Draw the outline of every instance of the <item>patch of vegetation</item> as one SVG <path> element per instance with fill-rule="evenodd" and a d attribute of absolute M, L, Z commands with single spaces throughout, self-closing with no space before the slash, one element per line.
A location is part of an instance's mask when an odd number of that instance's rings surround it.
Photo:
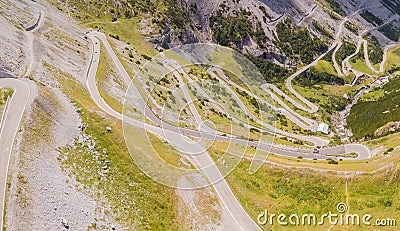
<path fill-rule="evenodd" d="M 312 24 L 312 25 L 323 35 L 331 39 L 334 39 L 333 35 L 324 27 L 316 21 L 314 20 L 313 19 Z"/>
<path fill-rule="evenodd" d="M 385 95 L 385 93 L 384 89 L 378 88 L 379 89 L 375 89 L 363 95 L 361 99 L 364 101 L 377 101 L 377 100 Z"/>
<path fill-rule="evenodd" d="M 347 29 L 355 34 L 358 34 L 359 29 L 358 25 L 355 24 L 350 21 L 346 21 L 345 25 L 345 29 L 346 27 Z"/>
<path fill-rule="evenodd" d="M 272 83 L 279 83 L 284 81 L 290 75 L 290 71 L 278 65 L 268 61 L 260 57 L 250 56 L 251 55 L 246 55 L 246 56 L 258 69 L 264 77 L 267 82 Z M 247 75 L 249 74 L 251 73 L 247 73 Z"/>
<path fill-rule="evenodd" d="M 354 69 L 360 72 L 370 75 L 374 75 L 374 71 L 373 73 L 370 68 L 366 65 L 365 60 L 363 58 L 355 59 L 354 58 L 351 60 L 351 64 L 353 68 Z M 362 48 L 361 50 L 363 50 Z"/>
<path fill-rule="evenodd" d="M 325 60 L 319 60 L 316 66 L 315 67 L 318 72 L 323 72 L 334 75 L 337 75 L 337 73 L 334 67 L 333 68 L 333 64 Z"/>
<path fill-rule="evenodd" d="M 98 1 L 84 1 L 72 0 L 67 2 L 69 4 L 52 1 L 51 3 L 61 10 L 66 11 L 74 18 L 84 23 L 101 22 L 118 22 L 122 19 L 131 20 L 131 25 L 136 23 L 133 19 L 142 18 L 148 18 L 148 15 L 152 15 L 152 20 L 149 20 L 149 24 L 156 27 L 161 34 L 162 30 L 166 33 L 170 32 L 175 34 L 182 40 L 188 39 L 187 31 L 194 28 L 194 26 L 180 3 L 176 0 L 155 0 L 157 1 L 141 0 L 113 1 L 112 0 Z M 74 8 L 69 7 L 73 4 Z M 118 36 L 117 34 L 113 34 L 113 36 Z"/>
<path fill-rule="evenodd" d="M 295 79 L 296 83 L 302 86 L 312 86 L 319 83 L 325 83 L 338 85 L 342 85 L 346 82 L 343 79 L 338 77 L 338 76 L 323 72 L 318 71 L 315 67 L 312 67 L 302 73 L 302 78 L 297 78 Z"/>
<path fill-rule="evenodd" d="M 368 45 L 368 54 L 370 62 L 374 65 L 375 64 L 381 63 L 383 59 L 383 51 L 380 47 L 379 43 L 376 37 L 369 33 L 366 36 L 369 42 Z"/>
<path fill-rule="evenodd" d="M 393 67 L 389 69 L 388 72 L 389 74 L 393 74 L 400 71 L 400 67 Z"/>
<path fill-rule="evenodd" d="M 330 121 L 330 117 L 334 112 L 338 111 L 343 110 L 346 105 L 350 103 L 350 99 L 343 98 L 343 95 L 346 94 L 351 98 L 354 93 L 354 88 L 345 85 L 341 86 L 337 85 L 322 84 L 318 84 L 312 86 L 304 87 L 297 85 L 294 86 L 295 90 L 302 94 L 305 98 L 319 106 L 320 108 L 319 112 L 317 116 L 321 115 L 312 119 L 320 119 L 324 121 Z"/>
<path fill-rule="evenodd" d="M 277 24 L 276 30 L 278 37 L 275 41 L 276 45 L 281 48 L 284 53 L 288 56 L 293 59 L 300 59 L 300 61 L 304 63 L 308 63 L 312 62 L 315 58 L 315 56 L 319 55 L 326 51 L 328 47 L 324 42 L 317 38 L 312 38 L 308 30 L 306 29 L 299 29 L 293 26 L 290 19 L 286 19 L 286 20 Z"/>
<path fill-rule="evenodd" d="M 109 34 L 109 36 L 117 40 L 120 40 L 118 33 L 117 35 Z"/>
<path fill-rule="evenodd" d="M 342 16 L 345 16 L 345 12 L 342 9 L 339 4 L 336 0 L 326 0 L 326 1 L 329 5 L 332 10 Z"/>
<path fill-rule="evenodd" d="M 115 120 L 104 116 L 90 99 L 88 92 L 84 90 L 82 86 L 64 74 L 59 74 L 64 87 L 64 91 L 76 104 L 81 109 L 82 121 L 86 124 L 86 128 L 83 133 L 92 140 L 95 140 L 96 145 L 94 149 L 90 149 L 87 144 L 82 144 L 76 141 L 75 145 L 65 147 L 60 149 L 60 160 L 65 171 L 76 177 L 76 180 L 83 184 L 85 188 L 84 191 L 99 201 L 109 204 L 113 212 L 113 217 L 124 226 L 140 230 L 177 230 L 176 209 L 176 193 L 174 189 L 162 185 L 156 182 L 143 173 L 134 163 L 122 138 L 123 134 L 121 121 Z M 112 132 L 107 132 L 106 127 L 108 126 L 112 128 Z"/>
<path fill-rule="evenodd" d="M 239 13 L 235 11 L 233 15 L 224 15 L 224 10 L 218 10 L 216 14 L 210 18 L 210 26 L 213 30 L 215 40 L 221 45 L 226 46 L 230 46 L 235 48 L 239 48 L 242 46 L 242 42 L 248 35 L 252 38 L 257 42 L 260 47 L 264 47 L 267 38 L 261 26 L 260 22 L 258 22 L 256 28 L 253 28 L 253 25 L 249 17 L 251 13 L 245 10 L 241 10 Z"/>
<path fill-rule="evenodd" d="M 381 32 L 388 38 L 391 40 L 396 42 L 400 40 L 400 32 L 399 28 L 395 28 L 392 24 L 387 24 L 377 29 Z"/>
<path fill-rule="evenodd" d="M 393 74 L 394 73 L 400 68 L 400 46 L 399 46 L 389 50 L 387 53 L 387 59 L 385 65 L 385 70 L 389 71 L 388 72 Z"/>
<path fill-rule="evenodd" d="M 264 16 L 263 14 L 263 19 L 264 23 L 267 23 L 267 18 L 269 22 L 272 18 L 272 16 L 270 16 L 267 12 L 265 7 L 261 5 L 260 4 L 259 9 L 263 12 Z"/>
<path fill-rule="evenodd" d="M 96 139 L 96 146 L 94 151 L 89 150 L 87 146 L 77 143 L 73 146 L 67 146 L 61 150 L 62 163 L 66 171 L 70 174 L 76 176 L 77 180 L 90 190 L 94 191 L 98 198 L 94 197 L 100 201 L 106 199 L 113 209 L 113 213 L 117 220 L 128 227 L 136 227 L 140 229 L 156 230 L 177 229 L 174 197 L 176 196 L 174 190 L 168 188 L 157 183 L 143 173 L 133 162 L 123 140 L 119 137 L 123 134 L 108 133 L 105 130 L 105 126 L 109 125 L 101 115 L 86 110 L 78 104 L 83 109 L 82 112 L 86 115 L 82 119 L 89 126 L 85 131 L 85 135 L 89 135 L 92 139 Z M 163 214 L 161 217 L 159 213 Z"/>
<path fill-rule="evenodd" d="M 319 216 L 329 211 L 335 210 L 337 204 L 346 202 L 346 198 L 348 198 L 351 213 L 360 214 L 371 214 L 374 216 L 384 216 L 390 217 L 397 213 L 400 203 L 397 199 L 400 194 L 398 189 L 399 181 L 397 169 L 383 172 L 376 173 L 374 178 L 370 174 L 362 175 L 357 175 L 348 179 L 340 175 L 330 174 L 322 174 L 316 171 L 291 169 L 281 168 L 268 165 L 265 165 L 254 174 L 248 174 L 250 163 L 246 162 L 241 162 L 226 179 L 235 195 L 249 214 L 252 219 L 256 221 L 259 214 L 266 209 L 270 215 L 271 213 L 292 214 L 304 214 L 311 213 Z M 265 230 L 304 230 L 304 227 L 296 227 L 291 225 L 283 226 L 274 223 L 274 226 L 267 224 L 261 228 Z M 327 230 L 331 224 L 325 224 L 321 226 L 308 226 L 306 230 Z M 339 169 L 337 166 L 342 166 L 343 160 L 337 165 L 338 161 L 331 161 L 330 167 Z M 354 226 L 354 230 L 365 230 L 365 227 L 358 227 Z M 394 227 L 390 227 L 382 230 L 392 230 Z M 346 195 L 346 180 L 348 193 Z"/>
<path fill-rule="evenodd" d="M 328 158 L 327 160 L 329 165 L 330 164 L 338 165 L 338 162 L 332 159 Z"/>
<path fill-rule="evenodd" d="M 350 102 L 350 101 L 341 96 L 329 96 L 323 93 L 323 96 L 327 97 L 327 103 L 322 105 L 321 107 L 329 114 L 332 114 L 337 111 L 341 111 L 345 109 L 345 108 Z"/>
<path fill-rule="evenodd" d="M 6 103 L 8 98 L 12 96 L 14 92 L 13 89 L 7 88 L 0 88 L 0 106 L 4 106 Z"/>
<path fill-rule="evenodd" d="M 380 2 L 388 9 L 394 14 L 396 14 L 400 15 L 400 1 L 398 0 L 381 0 Z"/>
<path fill-rule="evenodd" d="M 165 22 L 164 26 L 167 26 L 168 24 L 172 25 L 174 29 L 176 29 L 180 30 L 186 28 L 187 25 L 191 25 L 191 22 L 182 6 L 181 6 L 177 0 L 163 0 L 163 3 L 165 7 L 164 11 L 162 12 L 164 15 L 162 18 L 162 22 Z M 136 2 L 136 0 L 131 0 L 131 2 Z M 153 3 L 156 5 L 157 7 L 157 3 Z"/>
<path fill-rule="evenodd" d="M 334 50 L 333 48 L 332 50 L 327 53 L 322 59 L 323 60 L 328 62 L 332 64 L 333 65 L 332 55 Z"/>
<path fill-rule="evenodd" d="M 371 75 L 375 75 L 374 74 L 366 64 L 365 62 L 365 58 L 363 46 L 366 44 L 362 43 L 360 49 L 359 53 L 350 60 L 350 62 L 353 68 L 354 69 L 360 72 Z"/>
<path fill-rule="evenodd" d="M 352 43 L 345 41 L 344 41 L 342 46 L 336 53 L 336 59 L 339 64 L 347 57 L 354 53 L 356 50 L 356 45 L 355 45 Z"/>
<path fill-rule="evenodd" d="M 360 16 L 366 20 L 366 21 L 375 26 L 379 26 L 383 24 L 383 21 L 379 18 L 367 10 L 365 10 L 360 13 Z"/>
<path fill-rule="evenodd" d="M 364 137 L 373 137 L 374 132 L 379 128 L 385 125 L 389 122 L 394 121 L 400 121 L 400 107 L 399 109 L 400 101 L 400 94 L 397 89 L 400 89 L 400 78 L 396 78 L 391 81 L 382 87 L 386 95 L 380 97 L 375 101 L 361 101 L 352 107 L 350 114 L 347 119 L 347 125 L 351 128 L 353 133 L 353 137 L 357 139 Z"/>
<path fill-rule="evenodd" d="M 250 175 L 247 171 L 249 168 L 249 163 L 245 162 L 241 162 L 232 172 L 227 178 L 227 180 L 234 193 L 251 217 L 256 220 L 258 215 L 265 209 L 272 213 L 276 213 L 293 214 L 291 213 L 303 214 L 308 212 L 317 214 L 321 213 L 325 210 L 332 210 L 338 202 L 344 200 L 344 186 L 341 179 L 327 178 L 317 174 L 311 174 L 308 172 L 275 168 L 265 165 L 258 171 L 254 174 Z M 282 230 L 277 227 L 265 226 L 264 229 L 269 230 Z M 285 230 L 295 227 L 290 226 L 285 226 Z"/>

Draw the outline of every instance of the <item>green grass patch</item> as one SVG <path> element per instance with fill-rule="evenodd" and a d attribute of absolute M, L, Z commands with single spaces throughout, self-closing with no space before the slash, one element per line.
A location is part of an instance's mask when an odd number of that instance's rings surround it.
<path fill-rule="evenodd" d="M 376 101 L 378 100 L 385 95 L 384 90 L 382 89 L 378 89 L 373 91 L 366 93 L 368 94 L 363 95 L 361 99 L 364 101 Z"/>
<path fill-rule="evenodd" d="M 88 28 L 98 28 L 104 31 L 106 35 L 112 35 L 114 36 L 118 35 L 118 39 L 134 47 L 141 54 L 145 54 L 151 56 L 157 55 L 158 53 L 150 42 L 146 41 L 140 31 L 140 18 L 133 18 L 131 19 L 121 19 L 114 23 L 108 22 L 96 22 L 86 23 L 82 25 Z"/>
<path fill-rule="evenodd" d="M 266 209 L 271 213 L 283 213 L 289 215 L 293 213 L 302 214 L 308 213 L 321 214 L 335 209 L 337 203 L 345 201 L 344 186 L 343 179 L 331 177 L 324 175 L 307 171 L 291 170 L 276 168 L 266 165 L 254 174 L 249 175 L 248 170 L 250 166 L 248 162 L 241 162 L 232 172 L 227 178 L 227 181 L 234 193 L 252 219 L 256 220 L 259 214 Z M 262 226 L 267 230 L 304 230 L 304 227 L 284 226 L 275 225 L 273 226 Z M 320 227 L 306 227 L 310 230 L 316 230 L 327 229 L 328 225 Z"/>
<path fill-rule="evenodd" d="M 14 90 L 9 88 L 0 88 L 0 106 L 5 106 L 6 103 L 8 98 L 12 96 L 14 92 Z"/>
<path fill-rule="evenodd" d="M 351 65 L 354 70 L 367 74 L 371 75 L 375 75 L 374 74 L 369 68 L 366 64 L 364 60 L 360 59 L 356 59 L 354 63 L 354 61 L 352 58 L 351 63 Z"/>
<path fill-rule="evenodd" d="M 398 46 L 394 48 L 389 50 L 387 53 L 387 59 L 385 65 L 385 70 L 388 71 L 389 69 L 396 68 L 400 67 L 400 46 Z"/>
<path fill-rule="evenodd" d="M 399 185 L 398 171 L 397 169 L 375 173 L 373 178 L 370 174 L 358 175 L 349 178 L 347 187 L 348 195 L 346 195 L 346 179 L 344 176 L 301 169 L 288 169 L 266 165 L 254 174 L 249 175 L 248 171 L 250 164 L 247 162 L 241 162 L 231 173 L 227 178 L 228 183 L 244 208 L 255 221 L 260 213 L 266 209 L 271 213 L 281 213 L 289 215 L 293 213 L 300 214 L 304 214 L 311 213 L 319 216 L 330 211 L 337 212 L 336 207 L 337 203 L 346 203 L 347 196 L 349 201 L 348 207 L 350 208 L 349 212 L 361 214 L 370 213 L 375 217 L 379 216 L 395 218 L 399 218 L 399 212 L 400 202 L 399 197 L 400 191 L 397 189 Z M 304 230 L 305 227 L 309 230 L 327 230 L 330 225 L 326 222 L 321 226 L 280 226 L 275 221 L 275 225 L 271 226 L 268 225 L 261 227 L 266 230 Z M 365 230 L 365 226 L 348 226 L 353 230 Z M 393 227 L 382 227 L 382 230 L 393 230 Z M 346 227 L 337 226 L 333 230 L 341 230 Z"/>
<path fill-rule="evenodd" d="M 315 67 L 317 71 L 321 72 L 325 72 L 332 75 L 337 75 L 337 73 L 334 68 L 332 64 L 330 62 L 323 60 L 319 60 L 316 66 Z"/>

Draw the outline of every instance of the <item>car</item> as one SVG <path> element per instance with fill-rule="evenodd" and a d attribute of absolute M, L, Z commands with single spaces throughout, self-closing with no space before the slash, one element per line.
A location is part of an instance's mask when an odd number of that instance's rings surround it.
<path fill-rule="evenodd" d="M 319 149 L 315 148 L 314 147 L 313 153 L 319 153 Z"/>

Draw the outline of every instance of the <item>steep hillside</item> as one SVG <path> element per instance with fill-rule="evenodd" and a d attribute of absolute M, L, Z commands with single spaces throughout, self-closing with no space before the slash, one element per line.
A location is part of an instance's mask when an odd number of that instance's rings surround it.
<path fill-rule="evenodd" d="M 400 25 L 399 21 L 398 0 L 367 1 L 357 0 L 352 1 L 336 0 L 290 0 L 286 1 L 246 0 L 221 1 L 209 0 L 165 0 L 139 1 L 125 0 L 83 1 L 71 0 L 68 5 L 63 1 L 56 1 L 52 3 L 58 5 L 80 21 L 89 22 L 99 18 L 109 20 L 114 22 L 120 19 L 139 18 L 143 36 L 158 47 L 168 48 L 183 44 L 199 42 L 213 42 L 240 50 L 244 53 L 259 57 L 281 65 L 306 64 L 325 51 L 339 31 L 339 25 L 346 17 L 347 21 L 338 38 L 355 43 L 359 35 L 362 36 L 369 32 L 370 41 L 378 41 L 380 46 L 399 39 L 398 29 Z"/>
<path fill-rule="evenodd" d="M 392 40 L 398 41 L 398 34 L 392 32 L 399 28 L 398 14 L 395 0 L 388 0 L 379 2 L 324 0 L 314 1 L 310 0 L 302 1 L 295 0 L 285 1 L 264 1 L 260 0 L 240 1 L 221 1 L 218 5 L 212 0 L 195 1 L 187 0 L 184 5 L 187 13 L 198 30 L 202 37 L 214 42 L 239 49 L 246 53 L 257 56 L 261 56 L 269 60 L 283 64 L 300 63 L 308 63 L 318 54 L 322 53 L 333 39 L 338 31 L 340 22 L 347 16 L 348 21 L 345 28 L 340 37 L 346 40 L 354 42 L 359 35 L 368 31 L 382 45 Z M 380 22 L 375 24 L 374 20 Z"/>

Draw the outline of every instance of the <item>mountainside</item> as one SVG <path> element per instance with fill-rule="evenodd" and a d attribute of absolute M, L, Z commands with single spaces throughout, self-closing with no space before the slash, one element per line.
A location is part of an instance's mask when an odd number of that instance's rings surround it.
<path fill-rule="evenodd" d="M 376 37 L 381 46 L 393 40 L 398 41 L 399 35 L 393 32 L 400 26 L 398 7 L 399 1 L 395 0 L 377 1 L 342 1 L 328 0 L 314 1 L 310 0 L 300 1 L 296 0 L 282 1 L 260 1 L 256 0 L 242 1 L 222 1 L 218 4 L 211 0 L 196 1 L 192 0 L 187 0 L 183 4 L 187 14 L 196 27 L 195 33 L 202 42 L 210 41 L 240 49 L 244 52 L 283 64 L 289 64 L 296 62 L 308 63 L 315 55 L 320 54 L 335 37 L 338 32 L 340 22 L 346 15 L 348 20 L 340 37 L 349 41 L 355 41 L 360 34 L 370 30 L 371 36 Z"/>
<path fill-rule="evenodd" d="M 323 52 L 339 31 L 339 23 L 345 16 L 348 20 L 340 34 L 340 38 L 354 43 L 359 35 L 366 35 L 367 30 L 382 46 L 392 41 L 399 41 L 399 0 L 369 1 L 356 0 L 352 1 L 336 0 L 295 0 L 283 1 L 275 0 L 271 1 L 249 0 L 220 1 L 208 0 L 165 0 L 143 1 L 108 0 L 98 4 L 91 4 L 90 2 L 72 1 L 67 6 L 62 0 L 57 3 L 66 7 L 73 16 L 82 21 L 91 21 L 91 17 L 108 18 L 112 21 L 116 21 L 120 18 L 128 18 L 140 15 L 144 18 L 141 23 L 143 33 L 149 41 L 162 47 L 167 48 L 183 44 L 199 42 L 212 42 L 238 49 L 248 54 L 259 56 L 276 63 L 289 65 L 297 63 L 307 63 L 315 56 Z M 82 13 L 88 15 L 82 18 Z"/>

